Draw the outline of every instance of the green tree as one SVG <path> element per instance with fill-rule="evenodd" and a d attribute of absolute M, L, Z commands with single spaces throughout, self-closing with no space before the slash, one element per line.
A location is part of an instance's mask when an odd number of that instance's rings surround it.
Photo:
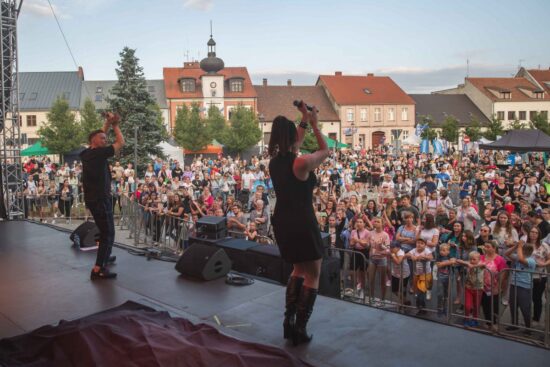
<path fill-rule="evenodd" d="M 539 113 L 538 113 L 531 119 L 530 124 L 531 128 L 538 129 L 549 135 L 550 135 L 550 127 L 547 114 Z"/>
<path fill-rule="evenodd" d="M 420 137 L 423 139 L 427 139 L 430 142 L 438 137 L 437 131 L 433 128 L 433 120 L 430 115 L 425 115 L 420 117 L 422 126 L 423 125 L 428 125 L 422 132 Z"/>
<path fill-rule="evenodd" d="M 226 120 L 219 110 L 216 106 L 212 105 L 208 110 L 208 116 L 206 119 L 206 125 L 208 134 L 211 139 L 216 139 L 219 143 L 225 144 L 224 140 L 227 128 Z"/>
<path fill-rule="evenodd" d="M 75 149 L 80 146 L 79 140 L 74 138 L 80 136 L 81 130 L 74 113 L 70 111 L 68 101 L 58 97 L 47 114 L 47 123 L 38 129 L 38 134 L 43 146 L 47 148 L 52 153 L 59 154 L 61 163 L 63 154 Z"/>
<path fill-rule="evenodd" d="M 81 128 L 80 141 L 83 145 L 88 143 L 88 137 L 89 133 L 95 130 L 102 128 L 103 124 L 100 117 L 96 111 L 95 106 L 90 98 L 86 98 L 81 114 L 80 126 Z"/>
<path fill-rule="evenodd" d="M 453 116 L 447 116 L 443 122 L 441 126 L 441 131 L 440 135 L 442 139 L 444 139 L 450 143 L 454 144 L 458 143 L 459 133 L 459 127 L 457 119 Z"/>
<path fill-rule="evenodd" d="M 244 151 L 252 147 L 260 141 L 262 137 L 262 132 L 259 126 L 259 122 L 255 114 L 252 110 L 247 108 L 242 105 L 239 105 L 233 109 L 230 120 L 230 124 L 225 135 L 224 144 L 229 151 L 238 153 L 239 155 Z"/>
<path fill-rule="evenodd" d="M 303 143 L 301 148 L 309 152 L 313 152 L 318 150 L 319 148 L 316 137 L 315 136 L 311 127 L 311 126 L 308 125 L 308 127 L 305 133 L 305 135 Z M 319 130 L 322 131 L 322 124 L 318 122 Z"/>
<path fill-rule="evenodd" d="M 502 136 L 504 132 L 504 129 L 501 120 L 497 119 L 496 116 L 493 116 L 487 127 L 486 131 L 483 134 L 484 137 L 489 140 L 493 141 L 497 140 L 497 136 Z"/>
<path fill-rule="evenodd" d="M 186 149 L 193 151 L 197 151 L 205 148 L 211 141 L 211 137 L 208 135 L 204 119 L 201 118 L 199 105 L 195 103 L 191 106 L 191 110 L 185 105 L 180 109 L 178 109 L 175 122 L 174 136 L 177 144 Z"/>
<path fill-rule="evenodd" d="M 517 130 L 526 129 L 527 127 L 527 125 L 519 120 L 517 119 L 516 119 L 510 123 L 510 129 L 508 130 Z"/>
<path fill-rule="evenodd" d="M 470 141 L 474 142 L 479 141 L 479 140 L 482 136 L 481 129 L 481 125 L 478 119 L 474 116 L 472 116 L 468 127 L 465 128 L 464 133 L 464 134 L 470 138 Z"/>
<path fill-rule="evenodd" d="M 121 130 L 126 139 L 126 143 L 121 152 L 121 162 L 126 163 L 134 161 L 134 149 L 137 143 L 138 163 L 137 167 L 139 175 L 144 172 L 146 165 L 153 155 L 164 157 L 162 150 L 158 145 L 166 135 L 165 129 L 159 117 L 160 112 L 153 98 L 147 89 L 143 69 L 139 64 L 139 60 L 135 55 L 135 50 L 125 47 L 120 54 L 120 59 L 117 63 L 118 67 L 116 71 L 118 80 L 111 90 L 111 96 L 107 99 L 109 109 L 121 115 Z M 137 128 L 137 141 L 133 138 Z"/>

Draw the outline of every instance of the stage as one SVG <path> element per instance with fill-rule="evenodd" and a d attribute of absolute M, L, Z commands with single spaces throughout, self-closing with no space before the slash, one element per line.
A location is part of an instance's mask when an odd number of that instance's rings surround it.
<path fill-rule="evenodd" d="M 251 286 L 226 286 L 224 279 L 202 282 L 180 276 L 174 269 L 175 264 L 133 255 L 117 247 L 112 252 L 117 256 L 117 264 L 111 268 L 119 274 L 116 280 L 89 281 L 90 270 L 95 259 L 95 252 L 85 252 L 72 248 L 68 233 L 42 225 L 24 221 L 0 222 L 0 338 L 15 336 L 47 324 L 56 324 L 60 319 L 71 320 L 117 306 L 129 299 L 189 320 L 194 323 L 204 322 L 216 327 L 223 333 L 240 339 L 280 347 L 316 366 L 465 366 L 515 366 L 519 365 L 542 366 L 549 362 L 550 354 L 548 350 L 483 334 L 325 297 L 319 297 L 309 327 L 314 336 L 312 343 L 295 348 L 282 339 L 282 317 L 284 302 L 284 287 L 258 280 Z"/>

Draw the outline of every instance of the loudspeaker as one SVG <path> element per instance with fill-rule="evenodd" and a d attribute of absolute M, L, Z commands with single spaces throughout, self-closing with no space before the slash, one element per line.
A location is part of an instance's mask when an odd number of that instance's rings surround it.
<path fill-rule="evenodd" d="M 95 223 L 90 221 L 87 221 L 83 223 L 72 232 L 70 236 L 71 241 L 75 244 L 75 246 L 80 248 L 95 247 L 96 243 L 99 239 L 99 230 Z"/>
<path fill-rule="evenodd" d="M 325 257 L 322 262 L 319 285 L 319 294 L 330 297 L 335 298 L 340 298 L 340 259 L 332 257 Z"/>
<path fill-rule="evenodd" d="M 196 236 L 201 238 L 212 239 L 219 239 L 227 237 L 226 217 L 209 216 L 205 216 L 200 218 L 197 222 L 196 227 Z"/>
<path fill-rule="evenodd" d="M 182 274 L 203 280 L 213 280 L 225 276 L 231 269 L 231 261 L 224 250 L 212 246 L 201 244 L 194 244 L 185 251 L 176 264 L 175 269 Z"/>
<path fill-rule="evenodd" d="M 258 245 L 256 242 L 248 241 L 243 239 L 229 238 L 215 241 L 215 245 L 225 250 L 225 251 L 232 262 L 232 269 L 239 272 L 246 272 L 248 268 L 249 259 L 248 255 L 247 250 Z"/>
<path fill-rule="evenodd" d="M 286 284 L 292 271 L 292 264 L 287 263 L 281 258 L 279 249 L 277 246 L 263 245 L 258 245 L 247 250 L 248 256 L 248 260 L 246 273 L 270 279 L 283 284 Z"/>

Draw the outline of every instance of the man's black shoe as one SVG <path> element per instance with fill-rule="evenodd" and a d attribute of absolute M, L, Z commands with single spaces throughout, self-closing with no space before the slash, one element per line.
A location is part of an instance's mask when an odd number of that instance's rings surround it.
<path fill-rule="evenodd" d="M 92 270 L 90 278 L 92 279 L 90 280 L 105 279 L 113 279 L 117 277 L 117 273 L 111 272 L 104 268 L 103 268 L 96 272 Z"/>
<path fill-rule="evenodd" d="M 107 264 L 114 264 L 116 261 L 116 256 L 114 255 L 111 256 L 110 255 L 107 261 Z"/>

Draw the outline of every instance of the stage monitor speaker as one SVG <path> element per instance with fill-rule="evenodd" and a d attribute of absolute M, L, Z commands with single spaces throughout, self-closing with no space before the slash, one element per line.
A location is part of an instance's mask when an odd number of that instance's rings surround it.
<path fill-rule="evenodd" d="M 218 239 L 225 238 L 227 235 L 226 217 L 209 216 L 205 216 L 200 218 L 197 222 L 196 227 L 196 237 L 204 238 L 209 239 Z"/>
<path fill-rule="evenodd" d="M 185 251 L 176 264 L 175 269 L 182 274 L 185 275 L 204 280 L 213 280 L 225 276 L 231 269 L 231 261 L 224 250 L 219 248 L 208 245 L 195 243 Z"/>
<path fill-rule="evenodd" d="M 247 264 L 247 268 L 246 273 L 270 279 L 278 282 L 282 284 L 286 284 L 292 271 L 292 264 L 286 262 L 281 258 L 279 249 L 277 246 L 265 245 L 258 245 L 247 250 L 249 260 Z"/>
<path fill-rule="evenodd" d="M 76 247 L 83 248 L 93 247 L 97 245 L 97 241 L 99 241 L 99 230 L 95 223 L 90 221 L 87 221 L 83 223 L 72 232 L 70 236 L 71 242 L 72 240 Z"/>

